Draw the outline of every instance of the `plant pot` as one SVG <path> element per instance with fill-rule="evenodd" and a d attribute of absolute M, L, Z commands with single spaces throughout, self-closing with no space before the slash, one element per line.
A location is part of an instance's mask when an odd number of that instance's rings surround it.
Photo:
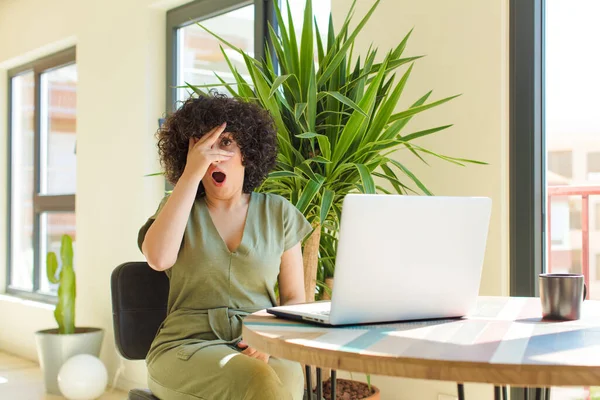
<path fill-rule="evenodd" d="M 35 333 L 36 343 L 40 365 L 44 375 L 46 391 L 51 394 L 61 395 L 57 379 L 58 374 L 61 367 L 65 361 L 74 356 L 80 354 L 88 354 L 99 357 L 101 347 L 104 334 L 103 330 L 99 328 L 92 328 L 83 327 L 75 329 L 75 334 L 58 334 L 58 329 L 51 329 L 39 331 Z"/>
<path fill-rule="evenodd" d="M 331 399 L 331 380 L 329 379 L 323 383 L 323 398 L 326 400 L 380 400 L 380 393 L 379 389 L 372 385 L 371 386 L 372 393 L 361 397 L 352 396 L 348 397 L 350 395 L 357 389 L 363 389 L 366 393 L 368 390 L 368 386 L 366 383 L 338 378 L 336 380 L 336 389 L 337 395 L 335 399 Z M 344 395 L 345 393 L 348 393 L 345 398 Z"/>

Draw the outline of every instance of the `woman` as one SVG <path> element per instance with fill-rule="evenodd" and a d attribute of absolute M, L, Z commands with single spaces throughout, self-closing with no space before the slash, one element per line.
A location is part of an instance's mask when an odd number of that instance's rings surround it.
<path fill-rule="evenodd" d="M 276 132 L 271 116 L 258 106 L 213 94 L 187 100 L 180 109 L 168 117 L 158 134 L 159 153 L 167 178 L 174 186 L 172 193 L 163 199 L 157 211 L 140 230 L 138 244 L 152 269 L 166 272 L 170 280 L 168 314 L 157 334 L 147 357 L 149 387 L 156 396 L 164 400 L 190 399 L 301 400 L 303 393 L 303 373 L 299 364 L 271 357 L 247 346 L 241 339 L 241 321 L 247 314 L 276 304 L 275 283 L 279 281 L 280 304 L 304 303 L 301 241 L 311 230 L 310 224 L 296 208 L 282 197 L 254 192 L 275 165 L 277 150 Z"/>

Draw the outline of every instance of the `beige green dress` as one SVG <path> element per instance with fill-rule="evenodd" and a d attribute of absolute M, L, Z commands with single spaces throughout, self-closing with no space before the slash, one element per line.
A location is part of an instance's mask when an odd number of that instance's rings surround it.
<path fill-rule="evenodd" d="M 162 400 L 196 399 L 215 400 L 300 400 L 304 390 L 302 369 L 299 364 L 271 357 L 268 364 L 240 353 L 236 346 L 241 337 L 242 318 L 250 313 L 276 304 L 274 289 L 278 277 L 282 253 L 302 240 L 311 230 L 310 224 L 294 206 L 282 197 L 270 194 L 251 193 L 241 245 L 234 251 L 229 250 L 213 223 L 204 198 L 196 199 L 192 207 L 176 263 L 166 272 L 170 281 L 168 313 L 153 342 L 147 357 L 149 389 Z M 167 200 L 166 196 L 156 212 L 140 230 L 138 240 L 140 248 L 147 231 Z"/>

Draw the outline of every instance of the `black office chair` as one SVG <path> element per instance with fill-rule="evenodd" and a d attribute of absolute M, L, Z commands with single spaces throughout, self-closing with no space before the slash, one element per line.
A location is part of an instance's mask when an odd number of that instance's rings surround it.
<path fill-rule="evenodd" d="M 152 270 L 146 262 L 128 262 L 118 266 L 111 275 L 111 284 L 113 315 L 114 334 L 118 350 L 123 357 L 129 360 L 145 360 L 151 344 L 160 325 L 166 317 L 169 288 L 169 282 L 165 273 Z M 128 395 L 128 400 L 160 400 L 148 389 L 132 389 Z"/>

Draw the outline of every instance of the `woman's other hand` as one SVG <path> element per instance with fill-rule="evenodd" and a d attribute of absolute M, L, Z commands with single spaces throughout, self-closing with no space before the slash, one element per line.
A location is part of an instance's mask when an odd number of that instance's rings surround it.
<path fill-rule="evenodd" d="M 244 349 L 241 353 L 250 357 L 258 359 L 265 362 L 266 363 L 268 363 L 270 356 L 267 354 L 260 352 L 255 349 L 248 346 L 245 342 L 241 341 L 237 344 L 238 349 Z"/>

